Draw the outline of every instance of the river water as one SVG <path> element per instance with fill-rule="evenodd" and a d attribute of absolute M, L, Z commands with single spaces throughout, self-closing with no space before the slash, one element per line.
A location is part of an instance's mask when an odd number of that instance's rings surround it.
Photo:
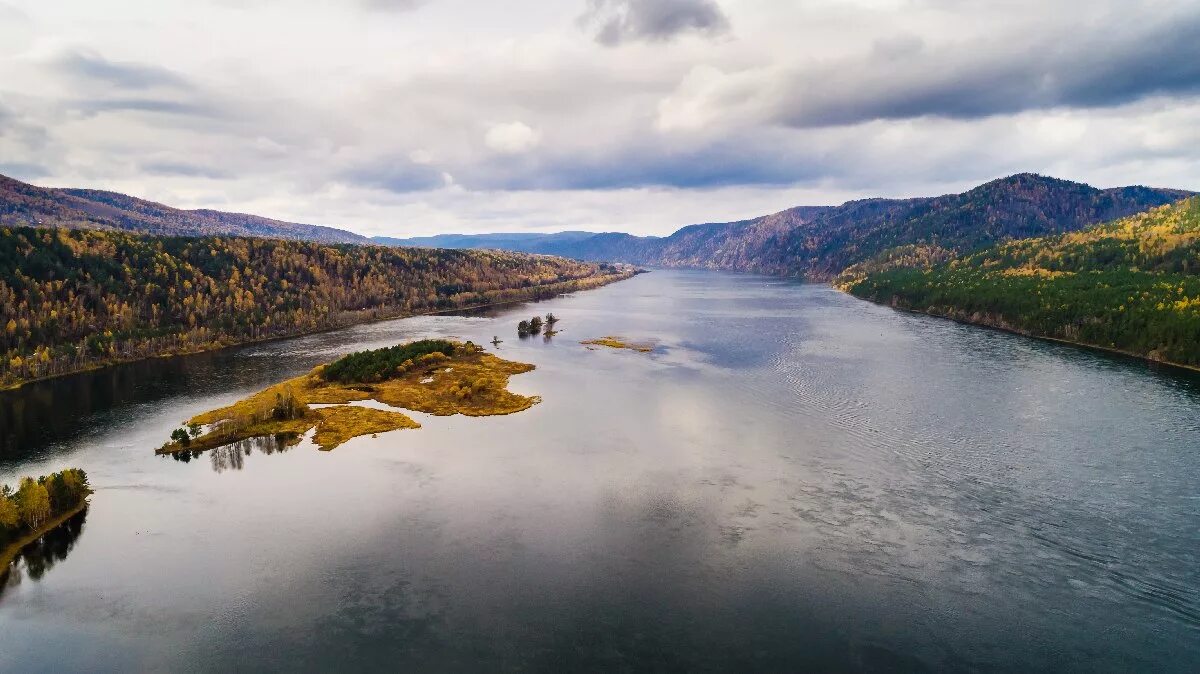
<path fill-rule="evenodd" d="M 89 510 L 11 572 L 0 600 L 0 671 L 421 670 L 425 671 L 906 670 L 1197 671 L 1200 653 L 1200 379 L 1133 361 L 874 306 L 819 285 L 713 272 L 658 271 L 594 291 L 472 315 L 419 317 L 178 359 L 144 362 L 0 394 L 0 483 L 73 465 L 87 470 L 96 489 Z M 511 381 L 514 391 L 543 396 L 543 403 L 519 415 L 475 419 L 413 414 L 425 427 L 358 439 L 325 454 L 308 443 L 289 448 L 250 443 L 181 461 L 153 454 L 179 422 L 350 351 L 430 336 L 488 341 L 499 334 L 501 356 L 538 365 Z M 586 349 L 578 341 L 611 334 L 658 341 L 654 354 Z M 553 340 L 516 338 L 516 321 L 549 310 L 563 319 Z"/>

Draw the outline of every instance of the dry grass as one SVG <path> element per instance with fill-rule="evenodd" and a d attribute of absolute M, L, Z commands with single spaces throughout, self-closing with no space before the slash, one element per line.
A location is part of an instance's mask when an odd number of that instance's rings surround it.
<path fill-rule="evenodd" d="M 347 441 L 356 437 L 402 429 L 411 429 L 420 428 L 420 424 L 406 415 L 396 412 L 356 406 L 342 405 L 315 411 L 322 418 L 317 426 L 313 439 L 322 451 L 328 451 Z"/>
<path fill-rule="evenodd" d="M 322 365 L 306 374 L 270 387 L 234 404 L 193 417 L 187 423 L 208 426 L 208 432 L 186 444 L 171 441 L 157 452 L 203 451 L 252 437 L 282 434 L 299 436 L 316 427 L 314 440 L 322 450 L 330 450 L 354 437 L 402 429 L 419 428 L 420 424 L 402 413 L 348 405 L 355 401 L 374 400 L 390 406 L 444 416 L 459 414 L 470 416 L 507 415 L 527 409 L 541 401 L 537 396 L 522 396 L 506 390 L 510 376 L 534 370 L 533 365 L 503 360 L 476 347 L 459 345 L 453 357 L 433 360 L 411 368 L 396 378 L 374 383 L 333 383 L 321 378 Z M 296 418 L 280 419 L 274 414 L 279 402 L 290 397 L 296 401 Z M 335 407 L 309 409 L 309 404 L 329 404 Z"/>
<path fill-rule="evenodd" d="M 602 346 L 615 349 L 626 349 L 636 351 L 642 353 L 649 353 L 653 351 L 656 346 L 651 342 L 633 342 L 620 337 L 612 336 L 606 336 L 606 337 L 582 341 L 581 344 L 591 347 L 594 346 Z"/>

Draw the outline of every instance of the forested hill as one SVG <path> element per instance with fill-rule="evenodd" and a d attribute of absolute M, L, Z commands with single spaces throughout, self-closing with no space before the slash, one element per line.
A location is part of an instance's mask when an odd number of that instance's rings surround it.
<path fill-rule="evenodd" d="M 815 280 L 829 280 L 849 266 L 884 254 L 898 246 L 917 246 L 940 251 L 942 255 L 975 250 L 1003 240 L 1072 231 L 1185 198 L 1192 193 L 1180 190 L 1133 187 L 1098 189 L 1088 185 L 1031 174 L 1019 174 L 987 183 L 964 193 L 914 199 L 872 199 L 853 201 L 834 207 L 800 207 L 749 220 L 687 226 L 666 237 L 641 237 L 617 233 L 598 234 L 581 238 L 577 232 L 513 241 L 484 236 L 442 240 L 444 245 L 485 246 L 541 252 L 589 260 L 621 261 L 656 266 L 714 268 L 804 277 Z"/>
<path fill-rule="evenodd" d="M 1180 190 L 1133 187 L 1099 189 L 1080 183 L 1029 174 L 1021 174 L 996 180 L 960 194 L 904 200 L 875 199 L 850 202 L 781 237 L 775 250 L 777 257 L 765 266 L 825 281 L 848 267 L 899 246 L 922 244 L 964 253 L 1005 240 L 1068 232 L 1184 199 L 1192 193 Z"/>
<path fill-rule="evenodd" d="M 591 287 L 629 276 L 631 272 L 608 265 L 498 251 L 463 251 L 344 245 L 242 237 L 152 237 L 105 231 L 0 227 L 0 386 L 121 361 L 214 348 L 261 339 L 295 335 L 378 318 L 539 297 Z"/>
<path fill-rule="evenodd" d="M 43 188 L 0 175 L 0 226 L 33 226 L 126 231 L 169 236 L 252 236 L 335 243 L 368 243 L 368 238 L 346 231 L 330 227 L 292 223 L 251 215 L 210 210 L 183 210 L 117 193 L 98 190 Z"/>
<path fill-rule="evenodd" d="M 1200 197 L 1193 198 L 1082 231 L 1055 236 L 1009 241 L 929 268 L 895 267 L 842 278 L 843 287 L 854 295 L 882 303 L 1025 333 L 1118 350 L 1153 359 L 1196 367 L 1200 366 Z"/>

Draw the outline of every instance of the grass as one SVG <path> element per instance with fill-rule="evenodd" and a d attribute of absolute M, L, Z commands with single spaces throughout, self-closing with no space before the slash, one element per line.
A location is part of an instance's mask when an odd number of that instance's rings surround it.
<path fill-rule="evenodd" d="M 626 349 L 636 351 L 642 353 L 649 353 L 653 351 L 656 346 L 650 342 L 633 342 L 620 337 L 612 336 L 605 337 L 582 341 L 581 344 L 588 346 L 602 346 L 615 349 Z"/>
<path fill-rule="evenodd" d="M 353 438 L 401 429 L 411 429 L 420 428 L 420 424 L 406 415 L 396 412 L 364 407 L 342 405 L 334 407 L 316 410 L 321 419 L 317 425 L 313 440 L 322 451 L 328 451 Z"/>
<path fill-rule="evenodd" d="M 195 416 L 187 422 L 207 428 L 203 434 L 186 442 L 175 441 L 166 444 L 157 451 L 164 454 L 186 451 L 203 451 L 253 437 L 282 434 L 300 436 L 315 428 L 314 441 L 323 450 L 330 450 L 353 438 L 395 430 L 419 428 L 420 424 L 403 413 L 349 405 L 357 401 L 373 400 L 394 407 L 439 415 L 491 416 L 518 413 L 541 401 L 537 396 L 522 396 L 506 390 L 510 376 L 534 370 L 533 365 L 503 360 L 472 344 L 455 344 L 450 356 L 437 352 L 427 353 L 404 367 L 394 370 L 392 378 L 371 382 L 331 381 L 326 376 L 326 366 L 319 366 L 306 374 L 277 384 L 233 404 Z M 315 409 L 308 406 L 317 404 L 333 406 Z"/>

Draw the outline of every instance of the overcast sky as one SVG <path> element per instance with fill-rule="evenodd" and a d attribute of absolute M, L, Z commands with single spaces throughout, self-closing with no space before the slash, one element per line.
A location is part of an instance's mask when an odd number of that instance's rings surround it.
<path fill-rule="evenodd" d="M 0 0 L 0 173 L 43 185 L 109 188 L 183 207 L 211 207 L 387 235 L 578 229 L 663 233 L 693 222 L 739 219 L 803 204 L 831 204 L 862 196 L 912 196 L 950 192 L 1014 172 L 1034 171 L 1104 186 L 1135 184 L 1200 189 L 1200 2 L 1190 0 L 504 0 Z"/>

